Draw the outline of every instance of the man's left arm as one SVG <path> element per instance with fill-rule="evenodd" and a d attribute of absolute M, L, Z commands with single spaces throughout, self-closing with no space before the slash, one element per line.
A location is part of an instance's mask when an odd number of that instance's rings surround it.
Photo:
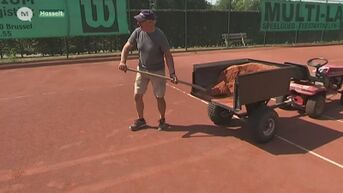
<path fill-rule="evenodd" d="M 172 82 L 176 84 L 177 82 L 177 78 L 174 65 L 174 60 L 172 55 L 170 51 L 171 50 L 167 50 L 164 54 L 164 56 L 166 63 L 167 64 L 170 76 L 171 79 L 172 77 Z"/>

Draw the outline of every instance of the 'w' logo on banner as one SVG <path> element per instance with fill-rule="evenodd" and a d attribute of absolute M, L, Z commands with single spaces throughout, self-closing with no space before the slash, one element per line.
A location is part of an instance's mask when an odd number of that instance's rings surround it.
<path fill-rule="evenodd" d="M 116 5 L 116 0 L 80 0 L 80 4 L 82 20 L 83 31 L 86 32 L 90 32 L 94 33 L 99 32 L 117 32 L 118 30 L 117 14 Z"/>

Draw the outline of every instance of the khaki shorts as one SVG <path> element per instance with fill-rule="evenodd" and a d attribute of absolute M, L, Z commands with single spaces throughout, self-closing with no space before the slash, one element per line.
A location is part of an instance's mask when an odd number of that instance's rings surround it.
<path fill-rule="evenodd" d="M 143 94 L 146 92 L 149 82 L 151 81 L 155 97 L 160 98 L 164 97 L 165 96 L 166 88 L 166 79 L 164 79 L 147 75 L 139 73 L 137 73 L 135 82 L 134 91 L 135 94 Z M 149 72 L 160 75 L 165 76 L 165 70 L 161 70 L 157 71 L 149 71 Z"/>

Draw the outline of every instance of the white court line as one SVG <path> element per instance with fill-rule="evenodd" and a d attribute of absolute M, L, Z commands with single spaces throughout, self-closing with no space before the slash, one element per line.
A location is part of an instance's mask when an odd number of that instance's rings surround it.
<path fill-rule="evenodd" d="M 293 145 L 302 150 L 307 152 L 308 153 L 317 157 L 334 165 L 338 166 L 339 168 L 343 169 L 343 165 L 336 162 L 321 155 L 305 148 L 286 139 L 277 135 L 275 136 L 282 140 L 288 143 Z"/>
<path fill-rule="evenodd" d="M 343 120 L 339 120 L 338 118 L 338 120 L 335 118 L 331 117 L 327 115 L 321 115 L 322 117 L 332 120 L 337 121 L 341 123 L 343 123 Z M 273 97 L 271 100 L 275 101 L 275 100 Z"/>
<path fill-rule="evenodd" d="M 25 98 L 32 97 L 35 95 L 22 95 L 22 96 L 8 97 L 4 97 L 0 98 L 0 101 L 7 100 L 20 99 Z"/>
<path fill-rule="evenodd" d="M 332 117 L 326 115 L 322 115 L 323 117 L 331 120 L 337 121 L 341 123 L 343 123 L 343 120 L 338 120 Z"/>
<path fill-rule="evenodd" d="M 208 104 L 208 102 L 200 99 L 196 97 L 195 97 L 188 93 L 172 85 L 168 84 L 167 83 L 168 86 L 186 95 L 190 97 L 198 100 L 199 101 L 205 103 L 203 104 Z"/>
<path fill-rule="evenodd" d="M 124 84 L 118 84 L 116 85 L 105 86 L 99 87 L 79 88 L 74 90 L 68 91 L 62 92 L 64 91 L 59 92 L 55 91 L 51 91 L 47 92 L 38 93 L 31 95 L 14 96 L 12 97 L 0 97 L 0 102 L 5 101 L 20 99 L 30 98 L 34 97 L 43 96 L 53 95 L 60 94 L 66 94 L 78 92 L 84 92 L 97 89 L 108 88 L 115 88 L 124 86 Z"/>
<path fill-rule="evenodd" d="M 310 154 L 316 157 L 334 165 L 342 169 L 343 169 L 343 165 L 334 161 L 319 154 L 314 152 L 315 151 L 308 150 L 307 148 L 303 147 L 302 146 L 295 143 L 280 136 L 276 135 L 276 137 L 283 141 L 288 143 Z M 190 94 L 172 85 L 169 84 L 167 85 L 174 89 L 184 94 L 185 94 L 190 97 L 202 102 L 203 103 L 208 104 L 208 102 L 193 96 Z M 338 120 L 339 122 L 343 122 L 343 121 Z"/>

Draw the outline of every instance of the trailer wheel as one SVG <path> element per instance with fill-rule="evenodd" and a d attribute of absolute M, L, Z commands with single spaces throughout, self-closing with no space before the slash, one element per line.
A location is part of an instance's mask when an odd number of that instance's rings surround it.
<path fill-rule="evenodd" d="M 265 106 L 263 106 L 256 110 L 249 118 L 249 125 L 252 130 L 253 136 L 255 140 L 259 143 L 264 143 L 268 142 L 273 139 L 274 136 L 277 131 L 278 118 L 278 114 L 272 108 Z"/>
<path fill-rule="evenodd" d="M 233 112 L 230 111 L 224 108 L 219 106 L 212 103 L 209 103 L 208 108 L 208 115 L 212 122 L 217 125 L 225 125 L 230 123 L 233 116 Z"/>
<path fill-rule="evenodd" d="M 251 104 L 246 104 L 246 108 L 248 115 L 252 114 L 258 109 L 262 106 L 265 106 L 266 105 L 266 101 L 258 101 L 260 102 L 250 103 Z"/>
<path fill-rule="evenodd" d="M 316 95 L 311 97 L 307 100 L 305 108 L 305 112 L 311 117 L 313 118 L 317 118 L 322 115 L 323 111 L 324 113 L 325 103 L 325 97 L 322 95 Z"/>

